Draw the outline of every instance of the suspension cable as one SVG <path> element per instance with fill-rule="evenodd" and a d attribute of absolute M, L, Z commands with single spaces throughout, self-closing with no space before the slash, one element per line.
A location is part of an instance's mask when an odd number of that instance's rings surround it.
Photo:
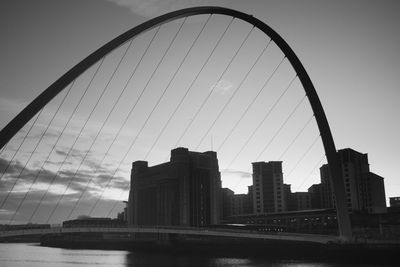
<path fill-rule="evenodd" d="M 154 75 L 163 61 L 165 57 L 174 43 L 177 37 L 181 31 L 185 22 L 186 22 L 187 18 L 188 17 L 185 17 L 177 32 L 176 33 L 173 38 L 160 61 L 159 62 L 156 68 L 153 72 L 148 82 L 145 87 L 147 87 L 147 86 Z M 146 125 L 149 119 L 154 111 L 158 106 L 162 98 L 165 94 L 167 90 L 170 86 L 168 85 L 163 92 L 161 96 L 158 100 L 152 111 L 148 116 L 144 125 L 139 132 L 137 136 L 139 135 Z M 78 199 L 73 206 L 67 218 L 71 218 L 70 217 L 77 207 L 83 195 L 86 190 L 83 190 Z M 89 185 L 92 179 L 90 179 L 87 184 L 88 185 Z M 171 83 L 171 82 L 173 78 L 172 78 L 169 84 Z M 175 77 L 176 73 L 176 71 L 174 75 Z"/>
<path fill-rule="evenodd" d="M 268 118 L 272 111 L 277 105 L 289 89 L 297 77 L 297 73 L 292 79 L 281 94 L 267 112 L 265 116 L 264 117 L 253 131 L 246 141 L 241 147 L 238 153 L 236 153 L 234 157 L 228 165 L 223 169 L 229 169 L 229 168 L 238 157 L 241 153 L 243 150 L 254 136 L 259 129 L 263 124 L 267 118 Z"/>
<path fill-rule="evenodd" d="M 81 134 L 87 123 L 93 113 L 94 110 L 97 105 L 99 100 L 104 92 L 105 91 L 103 91 L 98 100 L 96 104 L 92 109 L 90 113 L 85 122 L 81 128 L 79 133 L 78 134 L 75 138 L 74 141 L 69 150 L 64 158 L 63 162 L 60 165 L 52 180 L 55 180 L 59 173 L 61 169 L 64 165 L 77 141 L 81 135 Z M 92 83 L 97 75 L 99 73 L 98 72 L 103 64 L 106 57 L 103 57 L 95 72 L 91 78 L 85 90 L 85 93 L 91 87 Z M 54 208 L 53 211 L 54 213 Z"/>
<path fill-rule="evenodd" d="M 307 180 L 308 182 L 308 180 L 317 168 L 318 168 L 325 157 L 325 155 L 322 155 L 322 157 L 320 159 L 314 166 L 310 172 L 303 180 L 299 186 L 298 186 L 296 190 L 299 190 L 303 185 Z"/>
<path fill-rule="evenodd" d="M 68 96 L 72 88 L 73 83 L 72 83 L 67 92 L 62 99 L 61 103 L 59 105 L 53 115 L 39 139 L 29 157 L 23 168 L 19 174 L 12 188 L 8 193 L 7 196 L 1 206 L 2 207 L 5 202 L 8 198 L 11 192 L 13 191 L 14 187 L 17 183 L 21 176 L 21 175 L 26 168 L 31 159 L 33 155 L 36 151 L 38 147 L 41 143 L 44 137 L 61 108 Z M 28 191 L 26 191 L 23 197 L 22 201 L 20 201 L 18 206 L 11 219 L 9 223 L 11 224 L 22 205 L 26 199 L 27 196 L 36 180 L 34 180 L 30 185 Z"/>
<path fill-rule="evenodd" d="M 112 74 L 108 80 L 107 83 L 103 89 L 95 104 L 92 108 L 90 113 L 79 133 L 75 139 L 74 142 L 70 148 L 67 155 L 65 159 L 67 159 L 75 146 L 78 140 L 81 136 L 84 129 L 85 129 L 88 122 L 91 118 L 105 93 L 109 87 L 109 85 L 120 65 L 132 43 L 132 39 L 129 44 L 125 50 L 123 55 L 119 61 Z M 72 177 L 70 178 L 66 187 L 62 195 L 61 195 L 47 220 L 48 223 L 48 221 L 54 213 L 54 212 L 58 207 L 60 202 L 64 197 L 65 194 L 68 190 L 72 182 L 83 162 L 86 158 L 89 152 L 98 136 L 99 132 L 98 132 L 95 139 L 94 140 L 90 146 L 90 147 L 86 152 L 84 157 L 79 166 Z M 59 172 L 61 168 L 60 168 L 57 173 Z M 101 126 L 104 127 L 104 125 Z"/>
<path fill-rule="evenodd" d="M 84 156 L 80 162 L 80 163 L 74 174 L 70 180 L 68 185 L 67 188 L 68 189 L 72 181 L 76 176 L 91 150 L 92 150 L 93 146 L 97 140 L 100 134 L 104 128 L 110 117 L 120 100 L 124 92 L 124 90 L 122 90 L 119 95 L 117 99 L 114 103 L 111 109 L 108 113 L 106 118 L 103 122 L 100 128 L 97 132 L 95 137 L 93 138 L 91 143 L 89 147 L 86 151 Z M 123 56 L 122 56 L 113 72 L 106 85 L 106 88 L 108 88 L 115 75 L 121 64 L 132 44 L 133 40 L 132 38 L 124 52 Z"/>
<path fill-rule="evenodd" d="M 178 105 L 173 114 L 175 114 L 179 107 L 183 102 L 189 91 L 190 91 L 194 84 L 197 80 L 200 74 L 209 61 L 214 52 L 225 35 L 227 31 L 231 25 L 234 19 L 233 16 L 231 20 L 225 29 L 223 33 L 215 45 L 213 49 L 203 65 L 200 70 L 192 81 L 186 92 L 185 96 L 182 98 Z M 92 208 L 89 214 L 91 215 L 96 207 L 103 196 L 110 183 L 113 178 L 112 176 L 104 188 L 100 196 L 92 207 Z M 131 145 L 123 160 L 124 160 L 131 149 L 132 147 L 132 142 Z M 173 116 L 171 116 L 168 121 L 170 121 L 172 117 Z"/>
<path fill-rule="evenodd" d="M 136 65 L 129 78 L 125 84 L 123 90 L 125 90 L 126 89 L 137 70 L 148 50 L 156 36 L 159 31 L 160 27 L 158 27 L 151 39 L 144 52 Z M 102 165 L 109 151 L 119 135 L 127 121 L 134 108 L 135 108 L 138 102 L 137 100 L 134 105 L 132 107 L 128 115 L 126 116 L 124 121 L 122 125 L 119 129 L 113 140 L 104 154 L 101 163 L 98 165 Z M 35 215 L 38 209 L 38 206 L 35 211 L 32 215 L 31 218 Z M 44 198 L 43 196 L 41 200 L 38 204 L 40 205 Z M 140 99 L 143 93 L 143 91 L 142 91 L 138 99 Z M 95 173 L 97 172 L 99 167 L 98 166 L 94 172 Z M 50 187 L 53 184 L 54 180 L 53 178 L 51 185 L 50 183 Z M 47 188 L 46 195 L 48 191 L 48 189 Z"/>
<path fill-rule="evenodd" d="M 106 122 L 109 118 L 119 100 L 124 92 L 125 91 L 121 91 L 119 96 L 111 110 L 108 115 L 107 118 L 101 127 L 96 136 L 93 140 L 83 159 L 82 159 L 78 168 L 71 180 L 74 179 L 78 171 L 82 165 L 93 145 L 97 139 L 104 126 Z M 129 43 L 115 69 L 107 83 L 106 87 L 108 87 L 111 81 L 114 77 L 117 70 L 125 57 L 131 46 L 133 41 L 133 39 L 131 39 Z M 36 212 L 40 205 L 40 204 L 44 197 L 47 193 L 47 190 L 42 196 L 41 200 L 38 205 L 37 205 L 30 218 L 31 219 Z M 49 189 L 51 185 L 49 185 L 48 188 Z"/>
<path fill-rule="evenodd" d="M 278 158 L 277 156 L 278 159 L 282 159 L 283 157 L 292 146 L 298 138 L 304 131 L 306 128 L 310 123 L 314 117 L 314 113 L 308 120 L 302 128 L 296 135 L 292 140 L 290 143 L 281 154 Z"/>
<path fill-rule="evenodd" d="M 279 128 L 275 133 L 268 143 L 266 144 L 262 150 L 257 156 L 255 160 L 256 161 L 263 155 L 266 150 L 271 144 L 281 131 L 287 123 L 297 110 L 306 98 L 306 95 L 303 96 L 303 97 L 295 107 Z"/>
<path fill-rule="evenodd" d="M 237 50 L 236 51 L 230 60 L 228 64 L 224 70 L 219 77 L 217 81 L 212 88 L 207 96 L 203 101 L 197 110 L 193 118 L 186 127 L 185 129 L 178 139 L 174 146 L 175 147 L 179 144 L 182 139 L 186 134 L 188 130 L 196 119 L 199 114 L 208 100 L 211 96 L 214 91 L 214 90 L 222 79 L 225 74 L 240 51 L 244 44 L 248 39 L 253 30 L 254 30 L 255 26 L 253 25 L 250 31 L 249 31 Z"/>
<path fill-rule="evenodd" d="M 167 121 L 158 135 L 150 148 L 144 157 L 145 161 L 150 154 L 165 130 L 169 124 L 172 118 L 173 117 L 183 101 L 185 99 L 189 92 L 192 87 L 193 86 L 189 86 L 184 95 L 181 99 L 177 106 L 175 108 L 173 112 L 169 117 Z M 211 13 L 208 18 L 202 27 L 200 31 L 193 42 L 183 61 L 181 63 L 174 75 L 174 77 L 181 67 L 184 61 L 187 57 L 189 53 L 192 49 L 204 30 L 210 19 L 212 15 Z M 171 80 L 168 86 L 171 84 L 172 78 Z M 216 46 L 214 46 L 215 50 Z M 210 54 L 209 59 L 211 55 L 212 54 Z M 203 68 L 205 65 L 204 63 Z"/>
<path fill-rule="evenodd" d="M 297 167 L 299 164 L 305 157 L 320 138 L 320 134 L 318 134 L 311 144 L 309 146 L 307 149 L 296 163 L 292 169 L 291 169 L 286 177 L 286 178 L 288 181 L 290 176 Z"/>
<path fill-rule="evenodd" d="M 223 146 L 233 133 L 242 120 L 253 105 L 258 98 L 258 97 L 261 93 L 266 87 L 281 65 L 286 57 L 285 55 L 280 62 L 275 68 L 264 83 L 263 85 L 254 97 L 250 103 L 240 117 L 236 122 L 222 142 L 217 149 L 217 151 L 220 151 Z"/>
<path fill-rule="evenodd" d="M 114 137 L 106 152 L 104 153 L 103 157 L 99 166 L 103 163 L 111 148 L 119 136 L 122 131 L 122 130 L 128 121 L 132 113 L 144 94 L 146 88 L 143 88 L 134 104 L 125 118 L 123 122 L 118 131 Z M 125 82 L 124 88 L 126 88 L 136 73 L 137 70 L 147 53 L 152 44 L 160 29 L 160 27 L 158 27 L 146 48 L 135 67 L 126 83 Z M 93 172 L 95 173 L 97 172 L 99 167 Z M 88 187 L 89 183 L 85 186 Z M 87 189 L 86 187 L 85 190 Z"/>
<path fill-rule="evenodd" d="M 197 150 L 204 140 L 205 138 L 214 126 L 225 110 L 228 105 L 229 105 L 236 94 L 242 86 L 247 79 L 249 75 L 256 65 L 271 43 L 273 39 L 270 39 L 270 40 L 259 55 L 258 56 L 253 64 L 239 84 L 228 100 L 218 114 L 211 125 L 209 127 L 206 132 L 202 137 L 200 141 L 196 147 L 196 151 Z"/>
<path fill-rule="evenodd" d="M 12 157 L 9 161 L 0 178 L 0 182 L 1 180 L 7 171 L 15 157 L 20 150 L 22 146 L 25 142 L 32 129 L 33 128 L 44 109 L 43 107 L 38 114 L 36 116 L 32 124 L 30 125 L 29 130 L 28 130 L 23 138 L 22 142 L 20 143 L 18 147 L 15 151 Z M 3 149 L 5 147 L 4 145 Z"/>
<path fill-rule="evenodd" d="M 61 132 L 56 141 L 53 145 L 51 150 L 46 159 L 42 164 L 40 171 L 37 175 L 35 179 L 37 178 L 44 169 L 45 164 L 49 161 L 51 155 L 57 146 L 60 140 L 71 121 L 82 101 L 86 95 L 90 86 L 91 81 L 88 86 L 87 85 L 85 89 L 79 100 L 75 106 L 73 110 L 69 116 Z M 57 174 L 55 174 L 48 185 L 46 190 L 44 194 L 42 194 L 40 201 L 39 201 L 29 219 L 30 222 L 40 207 L 44 199 L 47 195 L 49 191 L 57 177 Z M 99 64 L 94 74 L 91 79 L 92 80 L 93 80 L 99 70 L 102 63 L 100 64 Z M 65 158 L 63 164 L 62 162 L 63 165 L 66 159 L 66 158 Z"/>
<path fill-rule="evenodd" d="M 112 207 L 108 213 L 107 213 L 106 217 L 109 218 L 111 215 L 113 211 L 116 207 L 117 207 L 118 203 L 122 200 L 115 200 L 115 202 L 112 206 Z M 120 199 L 124 192 L 125 194 L 125 191 L 124 191 L 119 195 L 119 199 Z M 89 214 L 90 216 L 92 215 L 90 214 Z"/>

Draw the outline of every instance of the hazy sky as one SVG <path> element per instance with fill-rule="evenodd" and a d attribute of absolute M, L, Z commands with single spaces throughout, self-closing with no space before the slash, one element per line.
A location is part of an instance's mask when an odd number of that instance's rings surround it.
<path fill-rule="evenodd" d="M 396 166 L 400 161 L 397 151 L 400 147 L 400 126 L 397 118 L 400 113 L 400 52 L 400 19 L 398 15 L 400 8 L 398 1 L 323 1 L 319 0 L 299 1 L 214 1 L 158 0 L 149 1 L 123 0 L 41 0 L 32 1 L 3 0 L 0 4 L 0 113 L 0 127 L 4 127 L 18 112 L 60 76 L 93 51 L 123 32 L 153 17 L 182 8 L 200 5 L 224 6 L 254 15 L 277 31 L 289 44 L 303 63 L 315 86 L 325 110 L 338 149 L 349 147 L 369 155 L 370 170 L 385 178 L 386 197 L 400 196 L 400 183 Z M 251 33 L 250 40 L 238 56 L 239 65 L 232 64 L 232 71 L 219 81 L 213 101 L 224 100 L 237 88 L 244 74 L 241 68 L 247 71 L 268 42 L 268 38 L 256 31 Z M 233 156 L 236 152 L 234 144 L 241 144 L 262 117 L 263 106 L 270 106 L 291 78 L 290 66 L 284 62 L 279 90 L 263 96 L 250 115 L 254 116 L 254 124 L 246 124 L 219 155 L 220 168 L 226 168 L 232 157 L 220 158 L 225 155 Z M 176 91 L 164 100 L 151 126 L 146 128 L 124 166 L 129 171 L 129 162 L 143 159 L 165 120 L 162 114 L 170 114 L 178 99 L 184 91 Z M 86 162 L 71 185 L 72 193 L 65 198 L 75 199 L 94 167 L 100 174 L 98 184 L 90 184 L 92 195 L 98 195 L 104 182 L 118 163 L 117 158 L 99 166 L 95 153 L 88 153 Z M 251 181 L 249 174 L 250 163 L 266 144 L 261 141 L 254 141 L 254 150 L 245 148 L 243 158 L 249 157 L 248 163 L 243 160 L 222 173 L 223 183 L 239 192 L 246 192 L 246 187 Z M 193 47 L 192 64 L 179 73 L 182 89 L 190 82 L 191 68 L 198 69 L 229 20 L 213 18 L 209 23 L 216 26 L 210 30 L 208 39 L 198 41 L 200 48 Z M 308 164 L 293 177 L 288 177 L 294 189 L 305 191 L 311 184 L 319 182 L 318 168 L 314 168 L 323 155 L 322 147 L 318 139 L 316 145 L 306 160 Z M 194 114 L 188 107 L 199 105 L 198 99 L 206 97 L 197 87 L 212 88 L 219 77 L 209 68 L 210 73 L 206 73 L 185 103 L 181 117 L 172 122 L 172 128 L 182 127 L 193 118 Z M 186 39 L 181 38 L 169 54 L 181 56 L 166 58 L 171 67 L 177 65 L 207 18 L 203 17 L 186 21 L 182 30 Z M 199 147 L 200 152 L 218 147 L 222 140 L 218 133 L 229 130 L 236 117 L 232 115 L 243 111 L 244 107 L 227 110 L 218 125 Z M 220 72 L 230 57 L 223 56 L 233 53 L 250 29 L 248 25 L 235 22 L 235 34 L 228 35 L 224 41 L 233 45 L 221 50 L 213 65 Z M 271 123 L 260 130 L 255 140 L 270 139 L 275 130 L 302 97 L 301 88 L 296 80 L 293 85 L 294 89 L 281 108 L 279 124 L 275 128 Z M 179 144 L 194 149 L 208 125 L 202 124 L 210 114 L 217 114 L 221 104 L 209 105 L 196 121 L 190 134 Z M 292 152 L 293 158 L 284 163 L 284 171 L 287 175 L 318 133 L 312 123 L 306 137 L 300 141 L 296 153 Z M 106 196 L 110 199 L 125 199 L 130 174 L 126 171 L 117 173 L 114 186 L 116 190 Z M 279 52 L 272 44 L 259 63 L 266 70 L 271 71 L 281 60 Z M 165 49 L 183 20 L 179 20 L 160 29 L 158 43 Z M 159 95 L 155 93 L 147 96 L 137 108 L 140 112 L 134 120 L 141 125 L 152 106 Z M 137 61 L 141 54 L 134 51 L 145 51 L 146 45 L 155 33 L 154 29 L 146 33 L 135 44 L 136 50 L 128 50 L 127 56 Z M 260 78 L 243 85 L 254 91 L 239 92 L 237 98 L 247 104 L 263 82 Z M 298 132 L 311 114 L 306 100 L 300 107 L 292 133 Z M 22 183 L 15 188 L 22 196 L 33 177 L 29 172 L 38 167 L 33 159 L 21 179 Z M 161 146 L 155 148 L 148 160 L 153 164 L 162 162 L 171 147 Z M 49 193 L 43 206 L 50 205 L 65 186 L 55 181 L 54 190 Z M 157 63 L 150 60 L 135 81 L 141 87 L 150 73 L 143 70 L 152 68 Z M 175 68 L 165 68 L 165 74 L 156 76 L 155 82 L 166 85 Z M 41 194 L 31 194 L 32 203 L 38 200 L 49 181 L 45 177 L 35 190 Z M 115 52 L 115 58 L 110 56 L 106 63 L 113 67 L 128 46 L 124 45 Z M 9 218 L 9 212 L 21 197 L 16 194 L 15 202 L 4 206 L 0 219 Z M 4 196 L 11 185 L 12 170 L 0 186 Z M 259 160 L 276 160 L 282 150 L 277 149 L 271 154 L 263 155 Z M 20 155 L 21 159 L 13 165 L 15 174 L 22 168 L 27 155 Z M 53 162 L 62 161 L 67 148 L 56 150 Z M 130 96 L 123 99 L 125 107 L 129 107 L 139 92 L 132 92 Z M 79 214 L 87 213 L 91 195 L 82 199 L 83 207 Z M 96 64 L 80 82 L 82 90 L 95 70 Z M 133 126 L 123 131 L 126 138 L 139 130 Z M 47 167 L 49 179 L 58 171 L 55 165 Z M 155 49 L 152 53 L 155 60 L 160 58 L 163 51 Z M 62 174 L 66 177 L 75 170 L 66 168 Z M 112 67 L 104 68 L 104 77 L 110 75 Z M 120 83 L 129 76 L 129 72 L 121 74 Z M 121 117 L 117 114 L 110 121 L 116 124 Z M 112 123 L 104 129 L 111 137 Z M 158 93 L 165 89 L 151 84 Z M 81 110 L 81 114 L 88 114 L 88 105 Z M 63 126 L 61 121 L 53 130 L 60 130 Z M 59 115 L 65 119 L 68 108 Z M 82 151 L 76 150 L 76 155 L 83 157 Z M 83 139 L 81 144 L 86 144 L 91 139 Z M 176 81 L 173 86 L 180 89 L 180 84 Z M 105 111 L 109 102 L 101 104 Z M 62 217 L 54 216 L 53 222 Z M 74 123 L 83 118 L 77 116 Z M 105 203 L 108 209 L 113 203 Z M 50 118 L 44 117 L 43 124 Z"/>

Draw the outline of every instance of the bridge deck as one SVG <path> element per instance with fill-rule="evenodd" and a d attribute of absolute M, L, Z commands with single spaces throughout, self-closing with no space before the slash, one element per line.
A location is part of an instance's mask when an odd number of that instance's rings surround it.
<path fill-rule="evenodd" d="M 126 227 L 122 228 L 90 227 L 65 228 L 61 227 L 55 227 L 57 228 L 39 229 L 13 230 L 9 231 L 0 231 L 0 238 L 9 237 L 35 235 L 70 233 L 165 233 L 189 235 L 218 236 L 225 237 L 251 238 L 256 239 L 281 240 L 282 241 L 297 241 L 319 243 L 325 244 L 329 242 L 337 242 L 339 237 L 335 236 L 311 234 L 289 233 L 262 233 L 253 231 L 241 230 L 215 229 L 184 228 L 164 227 Z"/>

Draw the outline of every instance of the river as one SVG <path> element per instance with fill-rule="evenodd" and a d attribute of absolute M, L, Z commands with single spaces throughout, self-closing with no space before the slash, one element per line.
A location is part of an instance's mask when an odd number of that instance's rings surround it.
<path fill-rule="evenodd" d="M 81 250 L 42 247 L 37 244 L 28 243 L 0 243 L 0 267 L 38 266 L 43 267 L 72 266 L 76 267 L 85 266 L 124 266 L 145 267 L 149 266 L 154 267 L 163 267 L 200 266 L 208 267 L 243 266 L 250 267 L 273 266 L 277 267 L 290 266 L 308 266 L 312 267 L 339 266 L 356 266 L 352 265 L 304 261 L 291 261 L 287 260 L 283 261 L 257 258 L 237 258 L 231 257 L 227 258 L 223 257 L 215 257 L 200 255 L 181 255 L 162 253 L 133 252 L 117 250 Z M 370 266 L 379 266 L 377 265 L 367 265 Z"/>

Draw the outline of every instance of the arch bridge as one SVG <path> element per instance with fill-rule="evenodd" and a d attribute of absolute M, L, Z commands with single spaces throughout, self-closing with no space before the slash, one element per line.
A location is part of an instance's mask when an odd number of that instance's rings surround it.
<path fill-rule="evenodd" d="M 227 8 L 203 6 L 184 9 L 172 12 L 149 20 L 131 29 L 112 40 L 91 54 L 63 75 L 45 90 L 25 108 L 8 124 L 0 131 L 0 149 L 31 119 L 48 103 L 84 72 L 112 51 L 126 43 L 133 38 L 144 32 L 148 31 L 168 22 L 182 18 L 199 15 L 206 14 L 214 15 L 215 14 L 227 16 L 244 21 L 259 29 L 273 41 L 278 46 L 292 66 L 296 73 L 306 93 L 317 123 L 330 169 L 332 180 L 333 188 L 336 198 L 337 215 L 340 234 L 340 238 L 351 239 L 351 227 L 349 217 L 347 213 L 346 201 L 343 181 L 341 171 L 341 167 L 334 142 L 326 116 L 313 84 L 303 65 L 292 49 L 280 35 L 270 27 L 263 22 L 249 14 Z M 219 234 L 228 236 L 232 233 L 208 230 L 194 230 L 162 229 L 163 232 L 180 233 L 186 233 L 210 235 Z M 156 229 L 148 228 L 130 228 L 126 229 L 102 229 L 102 231 L 119 232 L 161 231 L 160 228 Z M 55 228 L 57 229 L 43 230 L 43 233 L 52 233 L 70 231 L 97 231 L 100 229 L 67 229 Z M 267 238 L 284 238 L 280 235 L 272 235 Z M 12 235 L 17 233 L 4 233 L 3 231 L 2 236 Z M 331 239 L 332 238 L 324 239 L 324 242 Z M 298 238 L 294 235 L 289 238 Z M 254 235 L 255 239 L 260 235 Z"/>

